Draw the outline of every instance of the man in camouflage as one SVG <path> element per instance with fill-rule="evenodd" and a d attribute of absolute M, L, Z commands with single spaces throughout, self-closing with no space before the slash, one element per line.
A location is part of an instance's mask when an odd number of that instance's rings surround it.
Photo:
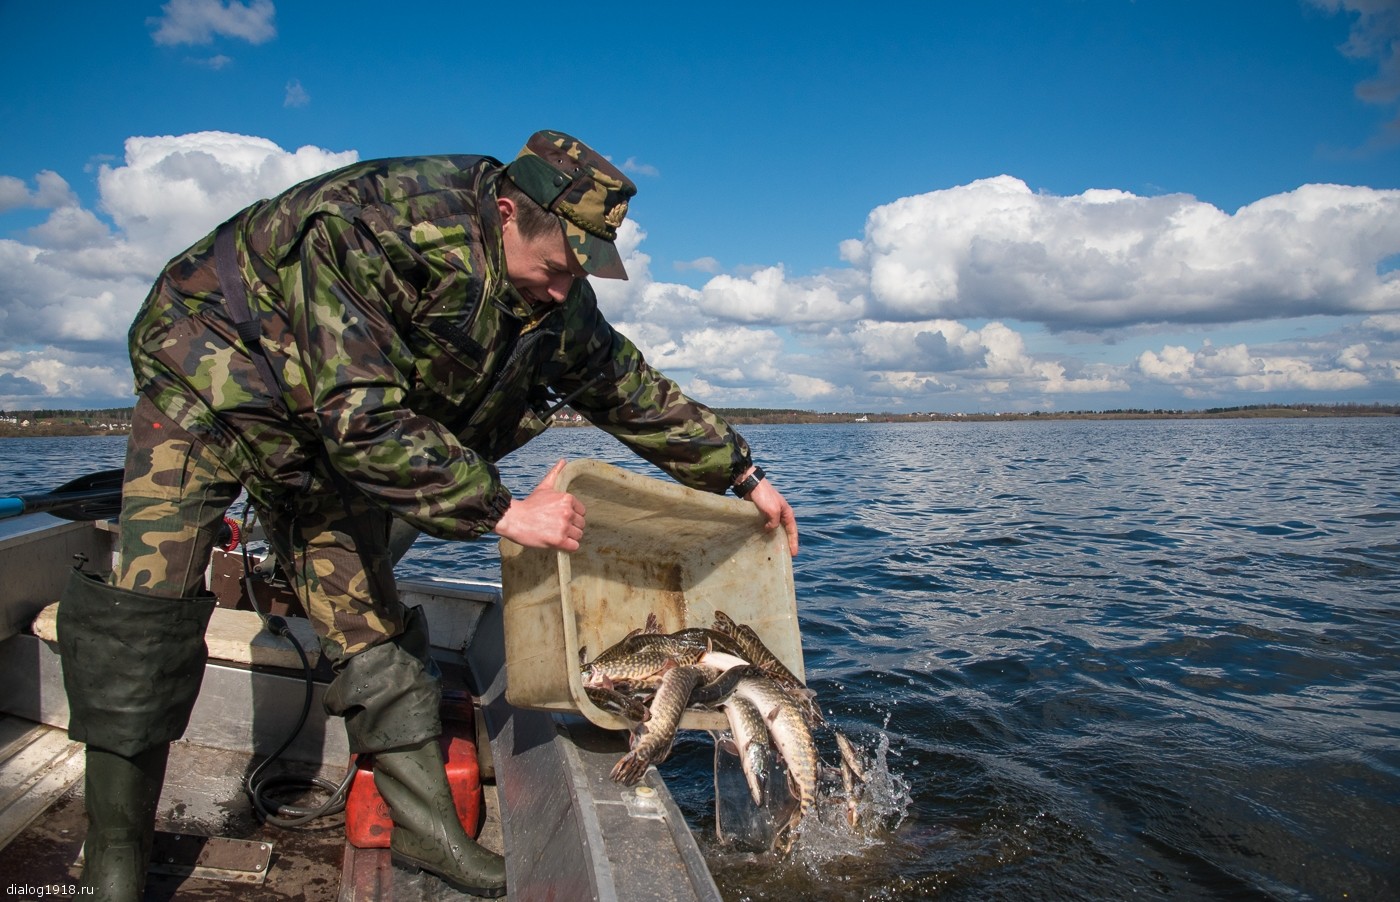
<path fill-rule="evenodd" d="M 746 497 L 798 548 L 792 508 L 753 465 L 747 443 L 712 411 L 687 397 L 603 319 L 587 277 L 627 278 L 614 243 L 635 185 L 584 143 L 558 132 L 538 132 L 508 167 L 487 156 L 444 156 L 367 161 L 315 178 L 245 210 L 167 265 L 131 328 L 131 354 L 139 395 L 127 461 L 117 567 L 108 582 L 75 573 L 59 610 L 72 736 L 87 743 L 88 833 L 84 881 L 106 899 L 140 898 L 169 745 L 186 727 L 206 658 L 202 635 L 213 607 L 202 578 L 224 511 L 246 487 L 285 570 L 293 577 L 337 676 L 326 693 L 327 710 L 344 716 L 353 752 L 375 752 L 377 785 L 393 811 L 395 859 L 430 870 L 460 890 L 493 896 L 505 891 L 504 861 L 468 839 L 455 818 L 437 742 L 439 686 L 421 616 L 404 608 L 394 592 L 389 534 L 392 519 L 441 538 L 473 539 L 491 531 L 529 547 L 577 551 L 585 522 L 581 503 L 553 487 L 557 465 L 526 498 L 515 498 L 501 482 L 494 462 L 542 431 L 551 392 L 571 397 L 573 408 L 687 486 Z"/>

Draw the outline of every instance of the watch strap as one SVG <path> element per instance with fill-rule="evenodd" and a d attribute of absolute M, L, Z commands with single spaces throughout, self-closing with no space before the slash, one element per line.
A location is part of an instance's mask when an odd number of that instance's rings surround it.
<path fill-rule="evenodd" d="M 761 468 L 755 465 L 747 477 L 733 485 L 733 490 L 736 496 L 742 499 L 746 499 L 750 494 L 767 475 Z"/>

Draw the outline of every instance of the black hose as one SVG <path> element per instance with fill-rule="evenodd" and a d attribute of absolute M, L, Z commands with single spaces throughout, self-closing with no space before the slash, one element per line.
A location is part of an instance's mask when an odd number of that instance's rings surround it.
<path fill-rule="evenodd" d="M 349 787 L 355 773 L 353 766 L 339 785 L 320 777 L 303 778 L 290 775 L 273 775 L 259 780 L 263 771 L 283 754 L 300 732 L 309 714 L 314 688 L 311 668 L 304 650 L 282 617 L 273 616 L 265 619 L 269 631 L 291 642 L 300 657 L 304 672 L 306 689 L 302 708 L 296 725 L 278 749 L 270 756 L 264 759 L 246 778 L 245 787 L 260 818 L 266 823 L 285 828 L 301 826 L 313 820 L 343 811 Z M 294 787 L 302 791 L 318 789 L 330 793 L 330 797 L 320 806 L 307 808 L 267 802 L 265 794 L 275 787 Z"/>
<path fill-rule="evenodd" d="M 284 828 L 298 827 L 320 818 L 337 814 L 344 810 L 350 785 L 356 772 L 353 765 L 339 785 L 319 776 L 307 778 L 284 774 L 259 778 L 263 771 L 281 756 L 297 737 L 304 726 L 310 711 L 314 690 L 313 672 L 305 651 L 282 616 L 265 616 L 258 607 L 253 589 L 251 566 L 246 544 L 243 549 L 244 578 L 250 603 L 270 633 L 290 642 L 298 654 L 303 670 L 305 690 L 302 708 L 295 726 L 275 752 L 253 769 L 245 780 L 244 786 L 259 817 L 263 822 Z M 331 794 L 321 806 L 310 808 L 277 803 L 267 799 L 267 793 L 275 788 L 294 788 L 302 792 L 320 790 Z M 245 507 L 245 536 L 247 512 Z"/>

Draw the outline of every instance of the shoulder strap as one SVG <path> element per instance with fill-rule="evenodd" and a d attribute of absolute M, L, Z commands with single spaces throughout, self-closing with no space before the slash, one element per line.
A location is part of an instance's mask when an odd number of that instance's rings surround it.
<path fill-rule="evenodd" d="M 234 224 L 236 217 L 223 223 L 217 230 L 215 240 L 215 264 L 217 277 L 232 321 L 260 376 L 277 399 L 282 402 L 282 385 L 261 343 L 261 325 L 251 314 L 243 275 L 237 264 Z"/>
<path fill-rule="evenodd" d="M 282 385 L 261 342 L 261 324 L 252 317 L 243 275 L 237 264 L 234 220 L 228 220 L 218 228 L 215 238 L 215 264 L 217 277 L 232 321 L 259 374 L 284 410 L 290 412 L 282 393 Z M 327 471 L 338 489 L 348 516 L 348 527 L 369 583 L 371 596 L 388 609 L 398 598 L 392 575 L 392 563 L 371 554 L 371 549 L 383 548 L 388 536 L 378 537 L 370 532 L 368 523 L 356 516 L 348 501 L 360 491 L 336 468 L 322 447 L 322 458 Z"/>

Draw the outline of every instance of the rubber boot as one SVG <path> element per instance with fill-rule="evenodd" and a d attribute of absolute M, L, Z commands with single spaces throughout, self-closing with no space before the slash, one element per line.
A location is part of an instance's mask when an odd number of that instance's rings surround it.
<path fill-rule="evenodd" d="M 391 853 L 397 864 L 430 872 L 458 891 L 484 897 L 498 897 L 506 892 L 505 858 L 479 845 L 468 836 L 459 821 L 451 795 L 438 741 L 431 739 L 417 746 L 374 754 L 374 783 L 390 809 L 394 826 L 391 836 Z"/>
<path fill-rule="evenodd" d="M 168 759 L 169 745 L 163 744 L 130 758 L 89 746 L 86 753 L 85 798 L 88 816 L 88 830 L 84 848 L 84 867 L 81 884 L 88 895 L 105 900 L 136 900 L 142 897 L 154 834 L 154 819 Z"/>
<path fill-rule="evenodd" d="M 174 599 L 109 586 L 91 574 L 75 571 L 61 598 L 57 620 L 59 644 L 69 705 L 69 737 L 87 744 L 85 790 L 89 829 L 85 843 L 83 885 L 93 887 L 96 899 L 134 902 L 142 896 L 154 829 L 154 819 L 171 742 L 183 734 L 197 697 L 207 655 L 203 635 L 214 606 L 213 597 Z"/>
<path fill-rule="evenodd" d="M 403 633 L 346 659 L 324 697 L 326 711 L 344 717 L 351 752 L 374 754 L 376 787 L 390 808 L 394 828 L 391 835 L 391 850 L 396 861 L 412 868 L 429 871 L 459 891 L 492 898 L 505 893 L 505 860 L 468 837 L 457 817 L 439 745 L 441 692 L 439 671 L 432 660 L 426 620 L 420 607 L 407 610 Z"/>

